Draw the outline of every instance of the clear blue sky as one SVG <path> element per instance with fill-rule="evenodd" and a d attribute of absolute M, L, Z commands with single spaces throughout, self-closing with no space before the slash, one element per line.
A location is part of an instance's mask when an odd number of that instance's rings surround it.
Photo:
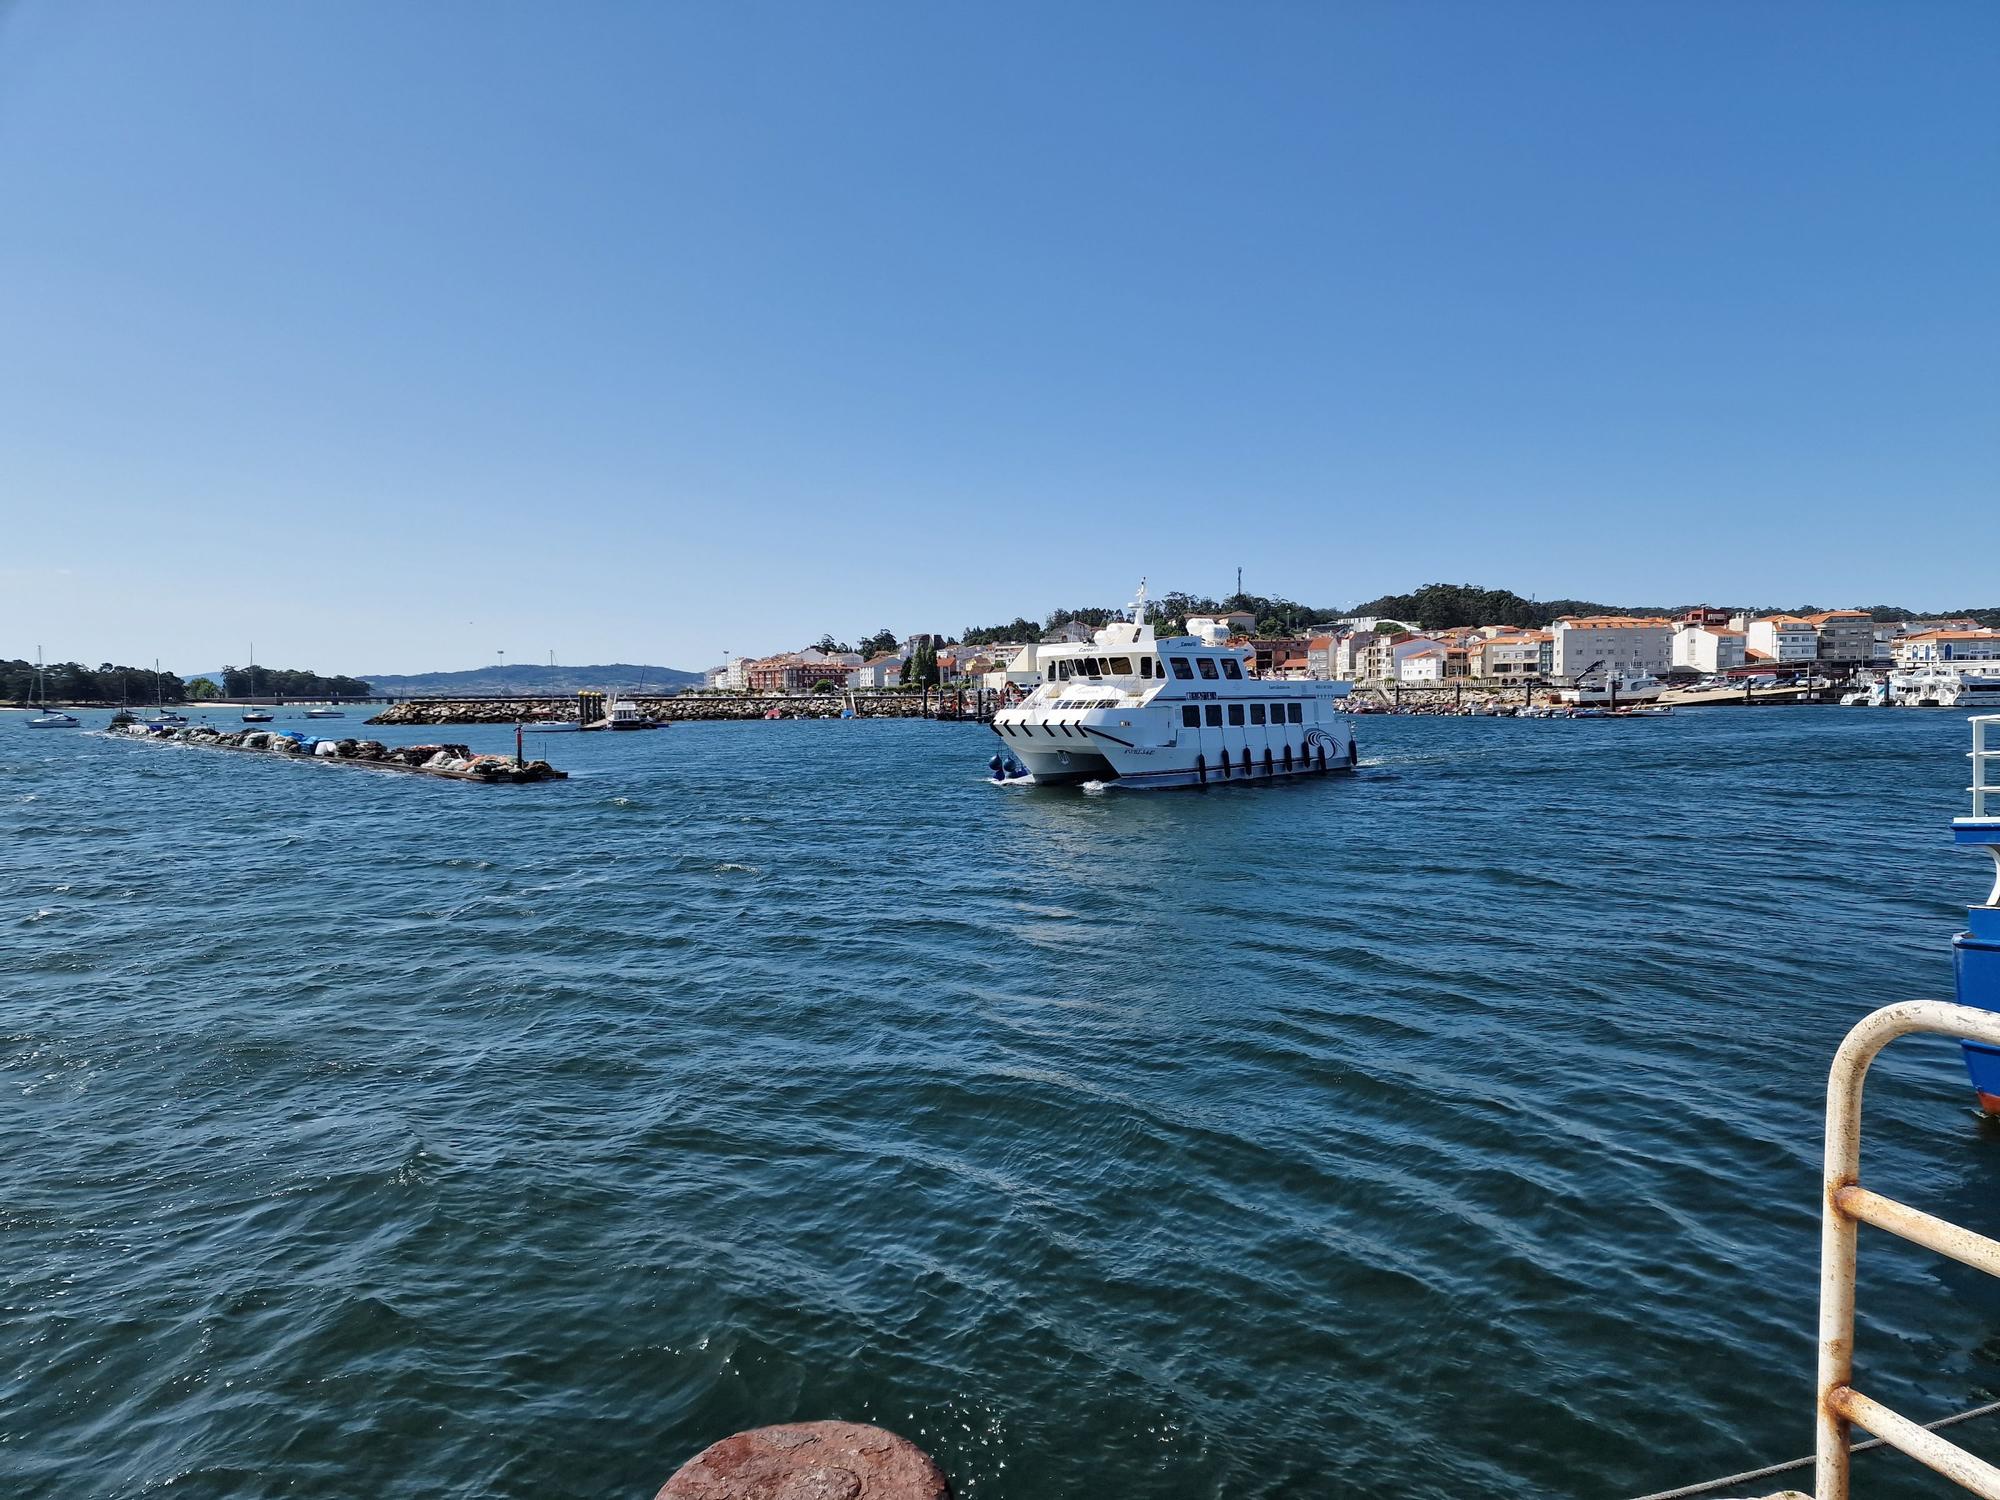
<path fill-rule="evenodd" d="M 240 3 L 0 0 L 0 653 L 210 667 L 243 658 L 336 671 L 423 670 L 544 656 L 685 665 L 875 629 L 943 629 L 1126 596 L 1142 571 L 1160 588 L 1251 589 L 1333 604 L 1440 579 L 1615 601 L 2000 603 L 2000 4 L 1977 3 L 988 3 Z"/>

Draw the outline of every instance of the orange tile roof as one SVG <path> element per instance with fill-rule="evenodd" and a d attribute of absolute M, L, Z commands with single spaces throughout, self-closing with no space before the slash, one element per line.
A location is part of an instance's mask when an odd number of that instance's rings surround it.
<path fill-rule="evenodd" d="M 1630 617 L 1618 616 L 1576 617 L 1564 616 L 1556 623 L 1574 628 L 1587 628 L 1591 629 L 1618 628 L 1662 627 L 1672 623 L 1663 617 Z"/>

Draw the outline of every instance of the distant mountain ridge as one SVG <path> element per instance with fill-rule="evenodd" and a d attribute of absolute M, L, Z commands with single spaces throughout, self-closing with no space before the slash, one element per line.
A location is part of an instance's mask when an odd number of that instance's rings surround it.
<path fill-rule="evenodd" d="M 645 664 L 614 663 L 578 666 L 515 664 L 458 671 L 413 674 L 357 673 L 380 693 L 449 695 L 454 693 L 539 695 L 572 693 L 585 688 L 622 691 L 675 691 L 703 683 L 702 673 Z"/>

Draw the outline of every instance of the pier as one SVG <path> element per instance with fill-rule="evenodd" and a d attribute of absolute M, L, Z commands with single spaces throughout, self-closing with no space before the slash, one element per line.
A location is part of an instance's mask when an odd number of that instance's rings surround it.
<path fill-rule="evenodd" d="M 372 740 L 340 739 L 308 739 L 288 734 L 258 730 L 232 732 L 205 725 L 178 727 L 132 724 L 113 727 L 109 733 L 119 738 L 157 744 L 179 744 L 307 762 L 317 765 L 357 767 L 484 784 L 525 784 L 567 779 L 567 775 L 542 760 L 526 760 L 518 751 L 514 757 L 473 753 L 467 745 L 443 744 L 391 747 Z"/>

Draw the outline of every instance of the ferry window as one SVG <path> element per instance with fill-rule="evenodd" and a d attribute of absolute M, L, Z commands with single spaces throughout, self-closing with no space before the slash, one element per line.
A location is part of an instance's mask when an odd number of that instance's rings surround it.
<path fill-rule="evenodd" d="M 1265 706 L 1261 703 L 1248 704 L 1250 723 L 1255 726 L 1261 726 L 1266 724 L 1266 713 Z"/>
<path fill-rule="evenodd" d="M 1200 723 L 1200 709 L 1194 705 L 1184 705 L 1181 712 L 1183 727 L 1199 728 Z"/>
<path fill-rule="evenodd" d="M 1269 706 L 1270 721 L 1274 724 L 1283 724 L 1286 720 L 1286 705 L 1282 703 L 1274 703 Z"/>
<path fill-rule="evenodd" d="M 1221 727 L 1222 723 L 1221 705 L 1210 704 L 1204 706 L 1206 724 L 1210 727 Z"/>
<path fill-rule="evenodd" d="M 1240 664 L 1237 659 L 1232 657 L 1223 659 L 1221 664 L 1224 676 L 1231 680 L 1242 680 L 1242 675 Z"/>
<path fill-rule="evenodd" d="M 1116 657 L 1109 660 L 1109 668 L 1112 675 L 1129 675 L 1132 670 L 1131 659 L 1124 657 Z"/>
<path fill-rule="evenodd" d="M 1292 724 L 1302 724 L 1301 704 L 1294 702 L 1286 705 L 1287 721 Z"/>
<path fill-rule="evenodd" d="M 1192 680 L 1195 675 L 1188 660 L 1183 658 L 1171 658 L 1170 661 L 1176 678 L 1182 680 Z"/>
<path fill-rule="evenodd" d="M 1214 660 L 1206 657 L 1197 659 L 1197 666 L 1201 677 L 1205 680 L 1216 680 L 1218 676 Z"/>
<path fill-rule="evenodd" d="M 1101 676 L 1101 664 L 1098 658 L 1083 658 L 1080 663 L 1080 668 L 1083 674 L 1093 677 Z"/>
<path fill-rule="evenodd" d="M 1142 679 L 1151 677 L 1151 658 L 1141 658 L 1139 662 L 1139 674 Z"/>
<path fill-rule="evenodd" d="M 1242 726 L 1244 722 L 1244 704 L 1229 704 L 1228 709 L 1228 723 L 1233 726 Z"/>
<path fill-rule="evenodd" d="M 1068 661 L 1057 661 L 1053 666 L 1053 676 L 1055 680 L 1067 680 L 1070 674 Z"/>

